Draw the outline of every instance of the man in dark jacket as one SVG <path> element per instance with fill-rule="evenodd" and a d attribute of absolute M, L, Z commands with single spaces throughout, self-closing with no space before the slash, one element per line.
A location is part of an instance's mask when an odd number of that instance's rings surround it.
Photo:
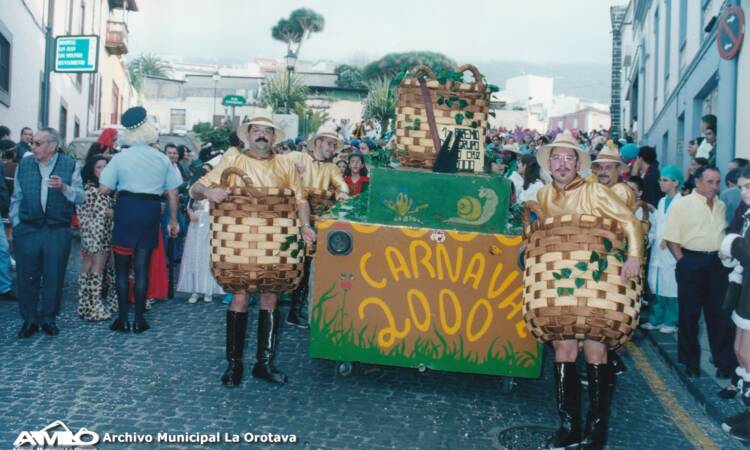
<path fill-rule="evenodd" d="M 51 128 L 43 128 L 36 133 L 33 140 L 33 157 L 23 158 L 17 168 L 9 215 L 13 225 L 16 255 L 20 313 L 24 322 L 18 334 L 18 338 L 27 338 L 36 333 L 40 325 L 43 331 L 50 336 L 60 333 L 55 322 L 59 313 L 64 279 L 71 243 L 70 225 L 75 206 L 84 202 L 85 198 L 81 177 L 74 160 L 58 151 L 61 140 L 58 132 Z"/>
<path fill-rule="evenodd" d="M 654 147 L 646 146 L 642 146 L 639 150 L 638 157 L 642 170 L 642 178 L 644 183 L 644 187 L 642 199 L 643 200 L 656 208 L 660 199 L 663 195 L 660 188 L 659 183 L 660 174 L 659 165 L 656 155 L 656 151 Z"/>

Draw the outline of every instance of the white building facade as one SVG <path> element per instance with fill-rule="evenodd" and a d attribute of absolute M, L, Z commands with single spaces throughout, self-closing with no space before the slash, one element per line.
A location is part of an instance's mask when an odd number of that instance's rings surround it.
<path fill-rule="evenodd" d="M 702 115 L 711 114 L 717 116 L 717 166 L 722 170 L 734 156 L 748 156 L 750 151 L 739 138 L 748 138 L 748 132 L 741 129 L 739 119 L 750 114 L 738 107 L 747 104 L 749 83 L 748 50 L 744 48 L 737 57 L 727 60 L 720 57 L 717 42 L 720 17 L 727 8 L 740 6 L 747 11 L 750 0 L 631 0 L 625 9 L 619 28 L 619 37 L 622 43 L 621 76 L 617 80 L 613 76 L 613 83 L 619 83 L 619 112 L 623 132 L 634 135 L 637 143 L 656 146 L 659 161 L 663 164 L 675 164 L 685 167 L 689 162 L 686 150 L 688 141 L 701 135 L 700 124 Z M 739 77 L 744 77 L 744 86 Z"/>

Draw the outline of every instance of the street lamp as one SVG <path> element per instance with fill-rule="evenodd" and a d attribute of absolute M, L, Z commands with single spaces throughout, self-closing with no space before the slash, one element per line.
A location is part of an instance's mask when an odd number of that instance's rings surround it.
<path fill-rule="evenodd" d="M 291 76 L 295 68 L 297 60 L 297 56 L 290 48 L 285 58 L 286 59 L 287 79 L 287 84 L 286 113 L 290 115 L 291 101 L 290 103 L 291 85 Z"/>
<path fill-rule="evenodd" d="M 213 104 L 212 121 L 211 119 L 212 126 L 215 125 L 215 112 L 216 106 L 217 88 L 217 84 L 221 77 L 217 68 L 217 70 L 212 76 L 212 78 L 214 82 L 214 87 Z"/>

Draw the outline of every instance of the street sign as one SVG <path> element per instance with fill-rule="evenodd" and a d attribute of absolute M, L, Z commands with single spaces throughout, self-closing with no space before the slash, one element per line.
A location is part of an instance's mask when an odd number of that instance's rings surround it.
<path fill-rule="evenodd" d="M 243 96 L 237 95 L 225 95 L 222 100 L 222 106 L 243 106 L 246 104 L 246 100 Z"/>
<path fill-rule="evenodd" d="M 741 48 L 744 39 L 745 27 L 745 18 L 743 10 L 739 7 L 735 6 L 727 9 L 722 15 L 719 21 L 717 36 L 717 43 L 720 56 L 724 59 L 729 60 L 737 56 Z"/>
<path fill-rule="evenodd" d="M 94 35 L 79 35 L 75 36 L 56 36 L 55 41 L 54 72 L 79 73 L 87 73 L 96 72 L 98 67 L 99 37 Z"/>

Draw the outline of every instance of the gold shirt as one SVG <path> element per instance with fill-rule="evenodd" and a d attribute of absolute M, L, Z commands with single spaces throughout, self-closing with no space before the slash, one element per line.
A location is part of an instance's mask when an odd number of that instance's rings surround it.
<path fill-rule="evenodd" d="M 625 205 L 629 207 L 631 211 L 635 212 L 638 208 L 637 200 L 636 199 L 635 194 L 630 186 L 623 182 L 619 182 L 609 188 L 622 200 Z"/>
<path fill-rule="evenodd" d="M 628 256 L 643 257 L 643 238 L 641 224 L 632 212 L 612 190 L 598 183 L 593 183 L 577 177 L 563 189 L 558 189 L 552 184 L 544 186 L 537 194 L 537 200 L 545 217 L 551 217 L 569 214 L 586 214 L 613 219 L 620 223 L 628 241 Z"/>
<path fill-rule="evenodd" d="M 308 189 L 315 189 L 330 190 L 332 185 L 337 194 L 343 192 L 348 194 L 349 191 L 348 186 L 344 180 L 340 170 L 335 164 L 328 162 L 318 161 L 306 152 L 293 151 L 286 154 L 279 156 L 279 158 L 288 159 L 304 167 L 301 176 L 303 188 Z"/>
<path fill-rule="evenodd" d="M 244 171 L 256 187 L 265 187 L 288 188 L 293 190 L 298 203 L 307 202 L 302 188 L 301 179 L 293 162 L 288 159 L 272 156 L 267 159 L 260 159 L 249 156 L 249 152 L 241 153 L 233 148 L 226 152 L 217 166 L 196 182 L 212 189 L 220 185 L 221 175 L 226 168 L 235 167 Z M 228 180 L 229 186 L 240 186 L 244 184 L 233 174 Z"/>
<path fill-rule="evenodd" d="M 713 209 L 709 208 L 706 197 L 693 190 L 692 193 L 671 204 L 668 210 L 663 236 L 664 240 L 678 244 L 685 249 L 695 251 L 718 251 L 725 235 L 726 221 L 725 215 L 726 205 L 716 196 L 713 201 Z"/>

